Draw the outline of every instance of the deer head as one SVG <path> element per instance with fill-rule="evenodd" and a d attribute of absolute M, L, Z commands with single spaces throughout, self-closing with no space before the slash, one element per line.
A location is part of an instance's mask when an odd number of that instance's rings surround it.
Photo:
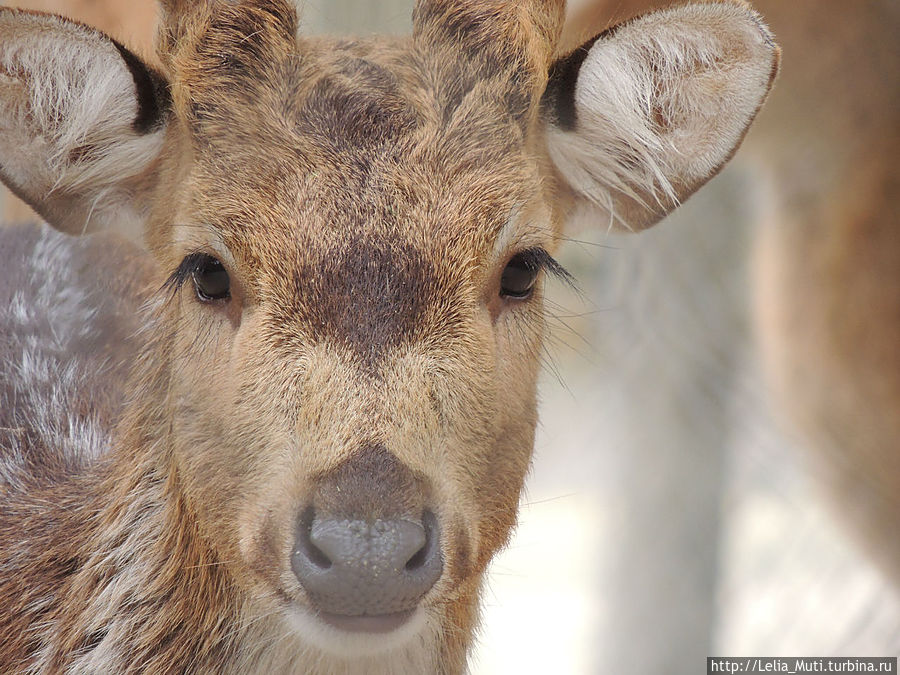
<path fill-rule="evenodd" d="M 315 648 L 350 656 L 423 644 L 451 670 L 459 666 L 476 620 L 478 590 L 485 566 L 509 536 L 533 448 L 539 356 L 545 328 L 542 285 L 546 275 L 567 276 L 552 257 L 567 219 L 586 213 L 605 226 L 641 229 L 656 222 L 717 172 L 733 153 L 772 85 L 779 53 L 758 16 L 739 1 L 724 0 L 660 11 L 610 29 L 568 55 L 555 54 L 565 9 L 562 1 L 422 0 L 416 4 L 410 38 L 343 40 L 298 37 L 296 9 L 288 0 L 165 0 L 156 70 L 102 33 L 49 15 L 0 10 L 0 177 L 55 227 L 73 234 L 111 228 L 138 238 L 157 261 L 160 300 L 152 341 L 132 382 L 133 402 L 120 434 L 127 462 L 151 462 L 181 500 L 201 539 L 245 595 L 244 613 L 278 615 Z"/>

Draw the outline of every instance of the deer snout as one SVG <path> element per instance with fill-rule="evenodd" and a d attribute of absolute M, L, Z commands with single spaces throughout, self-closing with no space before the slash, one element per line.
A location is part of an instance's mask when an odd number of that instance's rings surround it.
<path fill-rule="evenodd" d="M 403 623 L 441 576 L 443 569 L 439 522 L 429 505 L 427 481 L 414 473 L 383 446 L 365 445 L 347 460 L 314 480 L 311 501 L 298 517 L 291 557 L 291 567 L 321 619 L 341 628 L 369 632 L 386 632 Z"/>
<path fill-rule="evenodd" d="M 291 563 L 294 572 L 318 610 L 328 616 L 322 618 L 349 629 L 369 627 L 351 621 L 357 617 L 396 617 L 412 611 L 441 576 L 443 568 L 437 521 L 433 513 L 427 510 L 419 520 L 407 517 L 383 518 L 372 520 L 342 518 L 317 513 L 310 507 L 299 520 Z M 392 622 L 388 620 L 383 628 L 389 629 Z"/>

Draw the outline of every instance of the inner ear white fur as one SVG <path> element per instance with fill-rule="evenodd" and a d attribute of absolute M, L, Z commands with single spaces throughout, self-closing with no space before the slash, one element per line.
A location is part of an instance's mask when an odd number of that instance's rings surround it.
<path fill-rule="evenodd" d="M 778 68 L 779 50 L 758 15 L 740 2 L 689 5 L 657 11 L 605 32 L 590 46 L 574 82 L 574 127 L 567 129 L 551 121 L 547 126 L 547 146 L 552 161 L 575 194 L 602 211 L 612 224 L 635 230 L 652 225 L 712 177 L 732 156 L 770 90 Z"/>
<path fill-rule="evenodd" d="M 54 16 L 4 9 L 0 10 L 0 178 L 56 228 L 71 233 L 110 228 L 140 233 L 144 215 L 132 196 L 133 183 L 156 159 L 162 147 L 164 129 L 136 129 L 141 110 L 135 78 L 119 49 L 108 37 L 90 28 Z"/>

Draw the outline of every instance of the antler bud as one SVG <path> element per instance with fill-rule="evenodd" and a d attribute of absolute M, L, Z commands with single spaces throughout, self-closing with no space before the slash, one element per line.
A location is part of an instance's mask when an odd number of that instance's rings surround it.
<path fill-rule="evenodd" d="M 565 0 L 532 0 L 525 2 L 511 2 L 507 0 L 419 0 L 413 10 L 414 39 L 427 45 L 427 52 L 436 54 L 435 59 L 449 58 L 447 52 L 452 52 L 452 60 L 467 59 L 475 77 L 481 80 L 496 80 L 499 94 L 507 96 L 512 115 L 525 119 L 533 109 L 546 83 L 547 72 L 561 34 L 565 15 Z"/>

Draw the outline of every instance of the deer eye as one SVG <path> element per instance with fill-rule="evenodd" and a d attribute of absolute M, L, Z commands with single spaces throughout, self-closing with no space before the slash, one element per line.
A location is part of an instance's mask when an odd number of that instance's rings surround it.
<path fill-rule="evenodd" d="M 515 255 L 508 262 L 502 274 L 500 284 L 500 296 L 513 299 L 524 299 L 530 296 L 533 290 L 541 265 L 531 251 L 526 251 Z"/>
<path fill-rule="evenodd" d="M 198 297 L 202 302 L 228 298 L 230 291 L 230 278 L 222 263 L 217 259 L 201 253 L 192 272 L 192 277 Z"/>

